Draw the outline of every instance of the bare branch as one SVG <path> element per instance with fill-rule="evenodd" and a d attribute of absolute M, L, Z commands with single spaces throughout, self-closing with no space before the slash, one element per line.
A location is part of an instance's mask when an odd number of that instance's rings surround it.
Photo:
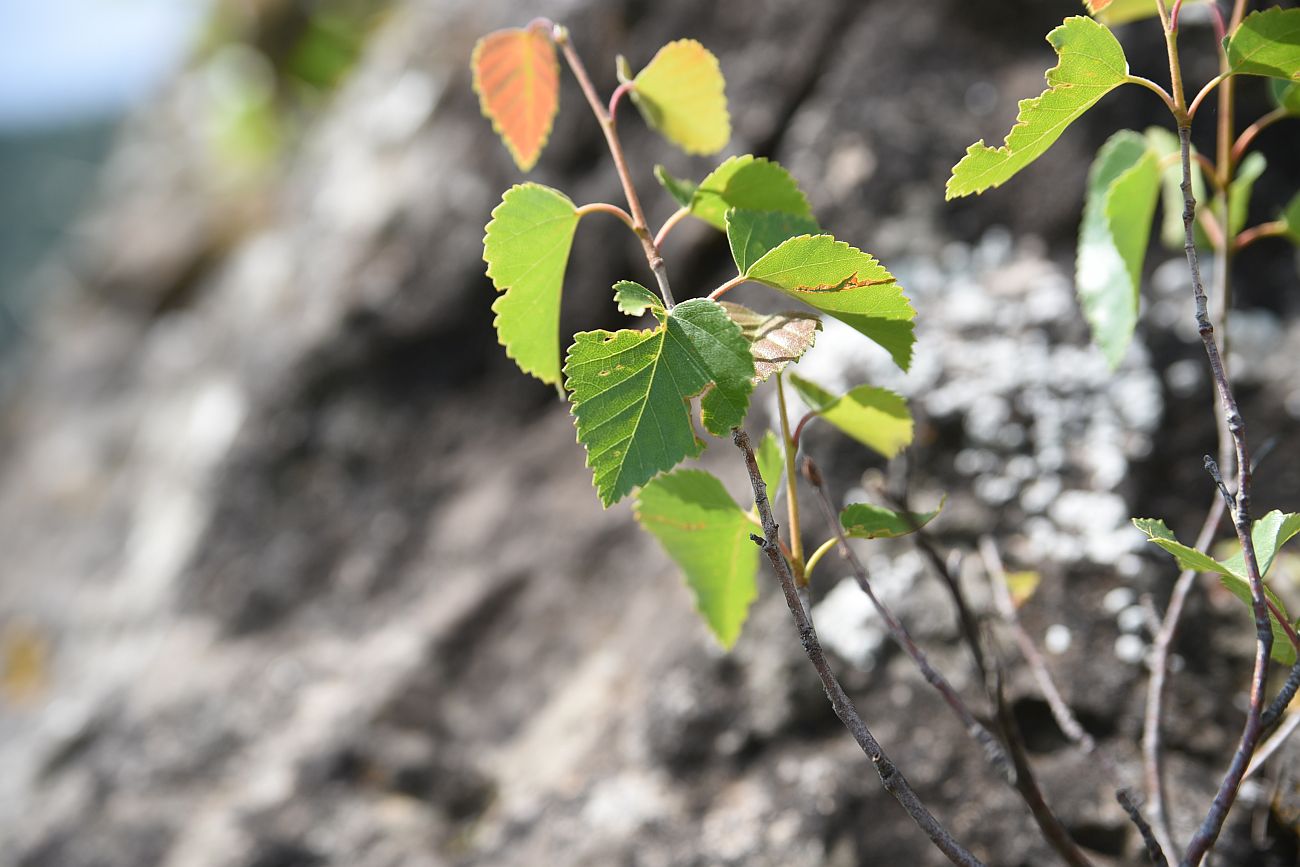
<path fill-rule="evenodd" d="M 1208 812 L 1189 844 L 1182 867 L 1197 867 L 1214 843 L 1235 800 L 1251 758 L 1263 734 L 1262 715 L 1269 661 L 1273 640 L 1264 588 L 1251 535 L 1250 507 L 1252 478 L 1252 465 L 1245 435 L 1245 425 L 1225 371 L 1209 317 L 1194 234 L 1195 198 L 1192 188 L 1190 126 L 1184 119 L 1179 125 L 1184 207 L 1185 251 L 1191 275 L 1197 325 L 1207 356 L 1228 429 L 1232 437 L 1237 459 L 1237 485 L 1232 512 L 1234 526 L 1242 548 L 1246 575 L 1251 591 L 1257 638 L 1254 669 L 1251 683 L 1249 709 L 1237 749 Z M 1176 48 L 1171 43 L 1171 60 L 1176 57 Z"/>
<path fill-rule="evenodd" d="M 804 474 L 818 495 L 818 501 L 861 590 L 865 593 L 884 622 L 891 637 L 915 663 L 928 683 L 936 689 L 973 738 L 981 745 L 991 766 L 1022 795 L 1045 839 L 1067 863 L 1076 867 L 1090 867 L 1091 863 L 1070 838 L 1068 832 L 1047 804 L 1036 782 L 1018 733 L 998 691 L 999 725 L 1006 732 L 1011 755 L 986 727 L 976 719 L 964 701 L 941 674 L 931 666 L 925 653 L 918 647 L 905 627 L 873 591 L 864 565 L 848 543 L 819 469 L 811 458 L 804 457 Z"/>
<path fill-rule="evenodd" d="M 1159 867 L 1167 867 L 1168 863 L 1160 844 L 1151 828 L 1142 815 L 1129 790 L 1120 788 L 1116 793 L 1116 799 L 1137 828 L 1143 839 L 1151 862 Z"/>
<path fill-rule="evenodd" d="M 779 549 L 778 529 L 749 438 L 743 430 L 736 428 L 733 432 L 733 440 L 744 456 L 765 537 L 753 536 L 769 559 L 778 578 L 788 607 L 796 624 L 802 644 L 820 679 L 835 712 L 876 768 L 883 786 L 897 801 L 940 851 L 954 864 L 970 867 L 983 867 L 982 863 L 959 843 L 952 836 L 926 808 L 897 767 L 890 760 L 863 721 L 828 664 L 811 620 L 802 603 L 791 572 Z"/>

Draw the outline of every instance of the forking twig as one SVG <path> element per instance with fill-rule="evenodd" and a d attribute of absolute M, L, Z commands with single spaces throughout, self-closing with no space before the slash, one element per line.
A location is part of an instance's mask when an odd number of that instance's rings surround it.
<path fill-rule="evenodd" d="M 796 624 L 802 644 L 820 679 L 835 712 L 876 768 L 882 784 L 937 847 L 952 863 L 969 867 L 983 867 L 982 862 L 956 841 L 923 804 L 901 772 L 888 758 L 863 721 L 828 664 L 811 620 L 800 599 L 793 576 L 780 552 L 778 530 L 750 441 L 743 430 L 736 428 L 733 432 L 733 442 L 743 453 L 765 537 L 752 537 L 762 547 L 778 577 L 786 603 Z"/>

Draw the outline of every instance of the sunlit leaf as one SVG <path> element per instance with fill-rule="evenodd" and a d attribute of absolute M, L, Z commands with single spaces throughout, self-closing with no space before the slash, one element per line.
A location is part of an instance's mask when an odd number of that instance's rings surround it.
<path fill-rule="evenodd" d="M 1096 19 L 1107 25 L 1118 25 L 1158 15 L 1156 0 L 1084 0 L 1084 4 Z M 1188 0 L 1183 4 L 1184 8 L 1196 5 L 1205 0 Z"/>
<path fill-rule="evenodd" d="M 870 255 L 828 235 L 804 235 L 787 240 L 752 264 L 745 274 L 746 278 L 772 287 L 842 321 L 885 348 L 898 366 L 905 370 L 910 366 L 915 312 L 894 277 Z"/>
<path fill-rule="evenodd" d="M 1041 96 L 1021 102 L 1018 118 L 1002 147 L 992 148 L 979 141 L 970 147 L 966 155 L 954 168 L 946 190 L 947 199 L 969 195 L 999 186 L 1046 151 L 1069 125 L 1109 92 L 1126 81 L 1128 66 L 1122 47 L 1107 27 L 1090 18 L 1074 16 L 1049 33 L 1047 38 L 1059 56 L 1059 64 L 1046 73 L 1048 88 Z"/>
<path fill-rule="evenodd" d="M 493 305 L 498 336 L 507 353 L 523 371 L 551 384 L 560 382 L 559 318 L 564 275 L 579 216 L 573 203 L 559 191 L 533 183 L 526 183 L 510 188 L 492 213 L 484 241 L 484 259 L 488 265 L 487 274 L 497 289 L 504 292 Z"/>
<path fill-rule="evenodd" d="M 695 40 L 683 39 L 665 45 L 633 80 L 632 98 L 649 125 L 690 154 L 711 154 L 722 150 L 731 137 L 730 121 L 724 89 L 725 83 L 716 57 Z"/>
<path fill-rule="evenodd" d="M 1093 338 L 1113 369 L 1121 362 L 1136 325 L 1142 269 L 1160 187 L 1160 172 L 1157 158 L 1144 137 L 1128 130 L 1114 134 L 1098 153 L 1090 172 L 1088 190 L 1080 231 L 1076 267 L 1076 283 L 1081 305 L 1092 330 Z"/>
<path fill-rule="evenodd" d="M 817 233 L 819 229 L 817 222 L 811 218 L 780 211 L 754 211 L 731 208 L 725 214 L 726 230 L 731 251 L 739 273 L 743 273 L 756 261 L 769 251 L 792 237 Z"/>
<path fill-rule="evenodd" d="M 572 398 L 579 440 L 587 449 L 587 462 L 603 504 L 609 506 L 656 475 L 703 451 L 704 444 L 697 438 L 690 414 L 690 398 L 701 394 L 702 425 L 711 433 L 721 436 L 743 421 L 753 384 L 754 367 L 747 340 L 718 303 L 705 299 L 692 299 L 679 304 L 669 313 L 643 296 L 644 309 L 652 309 L 660 323 L 655 329 L 584 332 L 576 335 L 564 368 Z M 622 284 L 629 308 L 632 291 Z"/>
<path fill-rule="evenodd" d="M 1279 549 L 1300 531 L 1300 514 L 1282 512 L 1275 509 L 1252 523 L 1252 540 L 1256 556 L 1256 561 L 1262 575 L 1266 576 L 1269 572 Z M 1234 573 L 1244 577 L 1246 573 L 1243 553 L 1238 549 L 1237 552 L 1223 561 L 1222 565 Z"/>
<path fill-rule="evenodd" d="M 1015 571 L 1006 574 L 1005 579 L 1010 597 L 1014 606 L 1019 608 L 1030 599 L 1041 583 L 1041 574 L 1034 571 Z"/>
<path fill-rule="evenodd" d="M 549 136 L 559 102 L 559 68 L 554 46 L 546 33 L 539 28 L 499 30 L 478 40 L 472 56 L 473 86 L 479 96 L 482 113 L 490 119 L 520 169 L 527 172 L 535 165 Z"/>
<path fill-rule="evenodd" d="M 750 345 L 755 364 L 756 382 L 764 381 L 790 363 L 796 361 L 814 345 L 817 333 L 821 330 L 821 321 L 815 314 L 793 311 L 771 314 L 761 314 L 741 305 L 728 302 L 720 302 L 728 314 L 741 328 Z"/>
<path fill-rule="evenodd" d="M 813 217 L 808 201 L 791 174 L 776 162 L 749 155 L 728 158 L 701 181 L 696 189 L 690 205 L 692 215 L 709 223 L 722 231 L 726 232 L 725 215 L 729 208 L 754 211 L 778 211 L 809 219 Z"/>
<path fill-rule="evenodd" d="M 700 470 L 680 470 L 652 480 L 641 489 L 635 507 L 636 519 L 657 539 L 684 574 L 701 615 L 723 647 L 730 649 L 739 636 L 750 607 L 757 594 L 758 549 L 749 536 L 757 528 L 714 476 Z"/>
<path fill-rule="evenodd" d="M 626 315 L 637 317 L 643 315 L 648 311 L 652 311 L 657 318 L 664 313 L 664 306 L 660 297 L 645 287 L 632 281 L 620 281 L 614 285 L 615 301 L 618 310 Z"/>
<path fill-rule="evenodd" d="M 1179 568 L 1219 575 L 1224 586 L 1250 608 L 1253 602 L 1248 578 L 1245 574 L 1243 557 L 1239 554 L 1222 562 L 1179 542 L 1163 521 L 1156 519 L 1133 519 L 1134 525 L 1148 536 L 1150 540 L 1174 556 Z M 1256 524 L 1252 531 L 1252 540 L 1267 540 L 1271 547 L 1268 561 L 1271 566 L 1273 552 L 1286 540 L 1280 531 L 1286 523 L 1297 516 L 1284 516 L 1274 511 Z M 1272 658 L 1288 667 L 1296 662 L 1296 652 L 1286 631 L 1270 610 L 1270 620 L 1274 638 Z M 1265 592 L 1282 616 L 1290 620 L 1284 603 L 1266 586 Z M 1257 551 L 1257 561 L 1264 576 L 1267 571 L 1264 562 Z M 1259 537 L 1261 523 L 1268 520 L 1266 527 L 1275 529 L 1272 534 L 1267 528 Z M 1280 520 L 1274 521 L 1274 516 L 1280 516 Z"/>
<path fill-rule="evenodd" d="M 867 385 L 858 386 L 838 398 L 816 384 L 790 373 L 788 380 L 803 400 L 814 412 L 849 436 L 886 457 L 892 457 L 912 442 L 913 421 L 904 398 L 889 390 Z"/>
<path fill-rule="evenodd" d="M 898 537 L 909 534 L 923 527 L 935 518 L 942 509 L 942 502 L 939 507 L 932 511 L 923 513 L 907 512 L 898 512 L 870 504 L 852 504 L 843 509 L 840 516 L 841 522 L 846 534 L 851 537 L 869 539 Z"/>
<path fill-rule="evenodd" d="M 1255 75 L 1300 81 L 1300 9 L 1271 8 L 1248 14 L 1228 41 L 1226 48 L 1230 67 L 1233 73 Z"/>

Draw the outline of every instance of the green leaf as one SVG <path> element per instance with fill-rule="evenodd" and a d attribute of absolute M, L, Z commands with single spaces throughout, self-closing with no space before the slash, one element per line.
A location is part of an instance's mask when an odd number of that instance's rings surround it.
<path fill-rule="evenodd" d="M 630 316 L 637 317 L 644 315 L 648 311 L 652 311 L 656 317 L 661 317 L 666 310 L 659 296 L 645 287 L 632 281 L 620 281 L 614 285 L 615 303 L 620 312 Z"/>
<path fill-rule="evenodd" d="M 731 251 L 739 272 L 743 274 L 756 261 L 769 251 L 792 237 L 817 233 L 819 229 L 817 222 L 811 218 L 780 211 L 755 211 L 730 208 L 725 215 L 726 231 Z"/>
<path fill-rule="evenodd" d="M 1252 524 L 1252 541 L 1261 575 L 1266 576 L 1270 570 L 1279 549 L 1300 531 L 1300 514 L 1288 513 L 1273 510 Z M 1221 564 L 1235 574 L 1244 577 L 1246 573 L 1243 552 L 1239 551 Z"/>
<path fill-rule="evenodd" d="M 854 538 L 874 539 L 881 538 L 894 538 L 912 533 L 929 523 L 939 514 L 943 506 L 942 502 L 939 507 L 932 511 L 923 513 L 907 512 L 897 512 L 870 504 L 850 504 L 842 511 L 840 517 L 841 523 L 847 535 Z"/>
<path fill-rule="evenodd" d="M 1181 189 L 1181 174 L 1180 147 L 1178 136 L 1163 127 L 1150 127 L 1145 133 L 1148 144 L 1153 150 L 1159 162 L 1165 165 L 1162 176 L 1162 208 L 1161 243 L 1168 248 L 1182 250 L 1185 240 L 1185 232 L 1183 222 L 1183 195 Z M 1198 206 L 1207 199 L 1204 180 L 1199 162 L 1193 158 L 1191 163 L 1193 191 Z M 1206 248 L 1210 246 L 1198 223 L 1195 228 L 1197 245 Z"/>
<path fill-rule="evenodd" d="M 1269 84 L 1270 95 L 1275 105 L 1285 111 L 1290 115 L 1300 115 L 1300 83 L 1289 83 L 1280 79 L 1270 79 Z"/>
<path fill-rule="evenodd" d="M 761 314 L 741 305 L 725 301 L 720 303 L 748 340 L 755 363 L 755 382 L 765 381 L 774 373 L 781 371 L 790 363 L 796 361 L 814 345 L 817 333 L 823 328 L 817 315 L 798 311 L 790 311 L 773 314 Z"/>
<path fill-rule="evenodd" d="M 717 478 L 701 470 L 679 470 L 653 480 L 643 487 L 636 502 L 634 513 L 641 525 L 656 538 L 683 572 L 701 615 L 723 647 L 730 649 L 735 644 L 757 592 L 758 549 L 749 536 L 756 529 L 747 515 L 734 501 Z"/>
<path fill-rule="evenodd" d="M 1105 24 L 1113 26 L 1128 23 L 1145 18 L 1154 17 L 1158 14 L 1156 0 L 1084 0 L 1085 5 L 1095 18 Z M 1205 0 L 1187 0 L 1183 5 L 1186 9 Z"/>
<path fill-rule="evenodd" d="M 1290 200 L 1281 217 L 1286 236 L 1295 244 L 1300 245 L 1300 193 L 1298 193 Z"/>
<path fill-rule="evenodd" d="M 768 496 L 770 500 L 774 500 L 782 478 L 785 464 L 784 453 L 780 440 L 770 429 L 762 440 L 756 452 L 756 459 L 760 474 L 768 488 Z"/>
<path fill-rule="evenodd" d="M 1163 521 L 1156 519 L 1133 519 L 1134 525 L 1148 536 L 1150 540 L 1174 556 L 1179 568 L 1218 574 L 1225 587 L 1250 608 L 1254 606 L 1249 582 L 1244 573 L 1244 562 L 1240 555 L 1223 562 L 1217 561 L 1205 554 L 1179 542 Z M 1272 658 L 1288 667 L 1296 662 L 1296 652 L 1286 631 L 1270 610 L 1270 618 L 1274 639 Z M 1265 593 L 1284 618 L 1291 619 L 1283 603 L 1269 588 L 1265 587 Z M 1252 540 L 1257 540 L 1261 522 L 1281 513 L 1273 512 L 1257 523 L 1252 530 Z M 1278 531 L 1272 537 L 1272 552 L 1286 540 Z M 1296 516 L 1282 516 L 1282 520 L 1276 523 L 1280 531 L 1288 519 Z M 1266 572 L 1263 561 L 1257 554 L 1262 576 Z M 1272 558 L 1271 553 L 1268 560 L 1271 566 Z"/>
<path fill-rule="evenodd" d="M 858 386 L 838 398 L 819 386 L 794 374 L 789 374 L 788 380 L 808 406 L 820 416 L 849 436 L 888 458 L 895 456 L 900 450 L 911 443 L 913 435 L 913 421 L 904 398 L 889 390 L 867 385 Z"/>
<path fill-rule="evenodd" d="M 587 450 L 587 462 L 603 504 L 607 507 L 655 476 L 704 450 L 691 421 L 689 399 L 702 393 L 702 421 L 708 432 L 721 436 L 743 421 L 753 384 L 754 367 L 747 340 L 718 303 L 705 299 L 692 299 L 677 305 L 671 312 L 656 311 L 660 326 L 647 330 L 594 331 L 576 334 L 564 368 L 574 405 L 578 437 Z"/>
<path fill-rule="evenodd" d="M 905 370 L 910 366 L 915 312 L 893 276 L 871 256 L 829 235 L 804 236 L 788 239 L 752 264 L 745 274 L 746 278 L 772 287 L 842 321 L 885 348 L 899 367 Z"/>
<path fill-rule="evenodd" d="M 1125 82 L 1128 75 L 1128 65 L 1121 45 L 1105 26 L 1089 18 L 1077 16 L 1069 18 L 1046 36 L 1059 57 L 1059 64 L 1046 73 L 1048 88 L 1041 96 L 1021 102 L 1018 118 L 1002 147 L 994 149 L 986 146 L 982 140 L 971 146 L 966 155 L 954 168 L 946 190 L 947 199 L 979 193 L 1002 184 L 1045 152 L 1071 123 L 1112 90 Z"/>
<path fill-rule="evenodd" d="M 1099 151 L 1090 171 L 1088 190 L 1080 231 L 1076 270 L 1076 283 L 1080 301 L 1095 341 L 1114 370 L 1122 359 L 1136 325 L 1143 264 L 1160 187 L 1159 161 L 1142 136 L 1129 130 L 1114 134 Z"/>
<path fill-rule="evenodd" d="M 725 83 L 716 57 L 695 40 L 683 39 L 666 44 L 636 77 L 630 95 L 648 124 L 687 152 L 693 154 L 711 154 L 722 150 L 730 139 L 731 129 L 725 94 Z"/>
<path fill-rule="evenodd" d="M 696 190 L 690 206 L 692 215 L 709 223 L 721 231 L 726 231 L 725 214 L 729 208 L 757 211 L 779 211 L 810 219 L 814 218 L 809 203 L 792 175 L 777 163 L 750 155 L 730 157 L 703 179 Z"/>
<path fill-rule="evenodd" d="M 669 173 L 662 165 L 655 165 L 654 170 L 654 176 L 659 183 L 680 206 L 689 208 L 692 204 L 698 185 L 688 180 L 678 178 Z"/>
<path fill-rule="evenodd" d="M 1254 184 L 1267 168 L 1267 161 L 1263 154 L 1254 151 L 1249 153 L 1238 168 L 1236 176 L 1229 187 L 1231 207 L 1231 225 L 1230 230 L 1233 235 L 1239 234 L 1245 227 L 1249 210 L 1249 206 Z"/>
<path fill-rule="evenodd" d="M 1285 9 L 1273 7 L 1247 15 L 1228 41 L 1226 46 L 1230 70 L 1235 74 L 1246 74 L 1300 81 L 1300 9 Z"/>
<path fill-rule="evenodd" d="M 524 183 L 507 190 L 486 228 L 483 257 L 487 265 L 487 275 L 502 294 L 492 306 L 499 341 L 523 371 L 553 385 L 560 382 L 559 321 L 564 275 L 579 216 L 573 202 L 559 191 L 534 183 Z"/>

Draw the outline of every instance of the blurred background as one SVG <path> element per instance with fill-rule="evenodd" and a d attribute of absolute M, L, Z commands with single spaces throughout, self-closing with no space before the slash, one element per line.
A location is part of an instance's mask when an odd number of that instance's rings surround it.
<path fill-rule="evenodd" d="M 884 480 L 924 505 L 949 497 L 934 537 L 960 554 L 991 533 L 1011 567 L 1041 576 L 1022 614 L 1085 726 L 1126 764 L 1118 782 L 1067 742 L 1008 641 L 1009 696 L 1050 802 L 1098 864 L 1139 863 L 1140 842 L 1112 798 L 1115 782 L 1134 786 L 1151 629 L 1147 596 L 1162 607 L 1175 572 L 1129 525 L 1130 516 L 1159 516 L 1190 540 L 1215 492 L 1200 457 L 1217 450 L 1207 369 L 1195 330 L 1182 252 L 1151 243 L 1138 337 L 1116 373 L 1091 344 L 1073 296 L 1074 247 L 1088 163 L 1112 130 L 1164 122 L 1152 95 L 1132 88 L 1109 97 L 1014 183 L 977 199 L 942 201 L 948 170 L 974 139 L 1000 140 L 1054 58 L 1042 35 L 1081 7 L 1072 0 L 894 3 L 877 0 L 552 0 L 7 0 L 0 10 L 0 861 L 27 867 L 386 867 L 390 865 L 922 865 L 939 857 L 888 796 L 827 705 L 768 573 L 737 649 L 725 655 L 703 628 L 673 566 L 622 506 L 601 511 L 565 406 L 506 359 L 495 339 L 480 242 L 489 211 L 519 175 L 476 107 L 467 61 L 478 36 L 543 15 L 567 25 L 603 93 L 612 90 L 617 53 L 639 68 L 669 39 L 697 37 L 721 59 L 735 130 L 729 152 L 772 156 L 795 172 L 831 232 L 877 255 L 903 282 L 918 311 L 917 361 L 908 375 L 831 324 L 800 370 L 834 388 L 869 381 L 907 394 L 918 422 L 916 446 L 890 466 L 817 425 L 804 440 L 846 502 Z M 873 730 L 937 815 L 990 864 L 1052 864 L 1019 798 L 996 778 L 828 557 L 815 588 L 819 629 Z M 1254 494 L 1258 512 L 1300 504 L 1300 298 L 1295 247 L 1265 240 L 1235 262 L 1230 360 L 1254 442 L 1274 444 Z M 1167 735 L 1175 830 L 1185 837 L 1204 810 L 1238 734 L 1253 637 L 1245 609 L 1209 583 L 1194 597 L 1175 656 Z M 979 697 L 945 592 L 905 539 L 863 546 L 876 585 L 956 686 Z M 1247 789 L 1220 846 L 1221 864 L 1296 864 L 1297 774 L 1285 752 Z M 619 278 L 646 279 L 641 251 L 615 222 L 591 219 L 578 232 L 563 313 L 566 331 L 618 325 L 606 288 Z M 585 202 L 620 198 L 598 129 L 566 74 L 555 133 L 532 177 Z M 679 295 L 703 294 L 730 275 L 725 240 L 702 225 L 682 225 L 664 250 Z M 627 113 L 620 129 L 653 224 L 674 210 L 650 177 L 653 164 L 699 179 L 715 161 L 684 157 Z M 1270 168 L 1257 184 L 1250 224 L 1270 219 L 1300 186 L 1300 123 L 1259 137 Z M 1160 33 L 1150 21 L 1120 30 L 1135 73 L 1164 78 Z M 1194 81 L 1217 72 L 1212 30 L 1189 12 L 1183 41 Z M 716 442 L 703 459 L 741 497 L 746 480 L 729 444 Z M 1262 82 L 1241 83 L 1238 128 L 1268 110 Z M 961 559 L 961 578 L 982 608 L 988 584 L 976 558 Z M 1284 557 L 1272 575 L 1278 594 L 1296 599 L 1297 561 Z M 748 427 L 760 432 L 772 408 L 761 394 Z"/>

